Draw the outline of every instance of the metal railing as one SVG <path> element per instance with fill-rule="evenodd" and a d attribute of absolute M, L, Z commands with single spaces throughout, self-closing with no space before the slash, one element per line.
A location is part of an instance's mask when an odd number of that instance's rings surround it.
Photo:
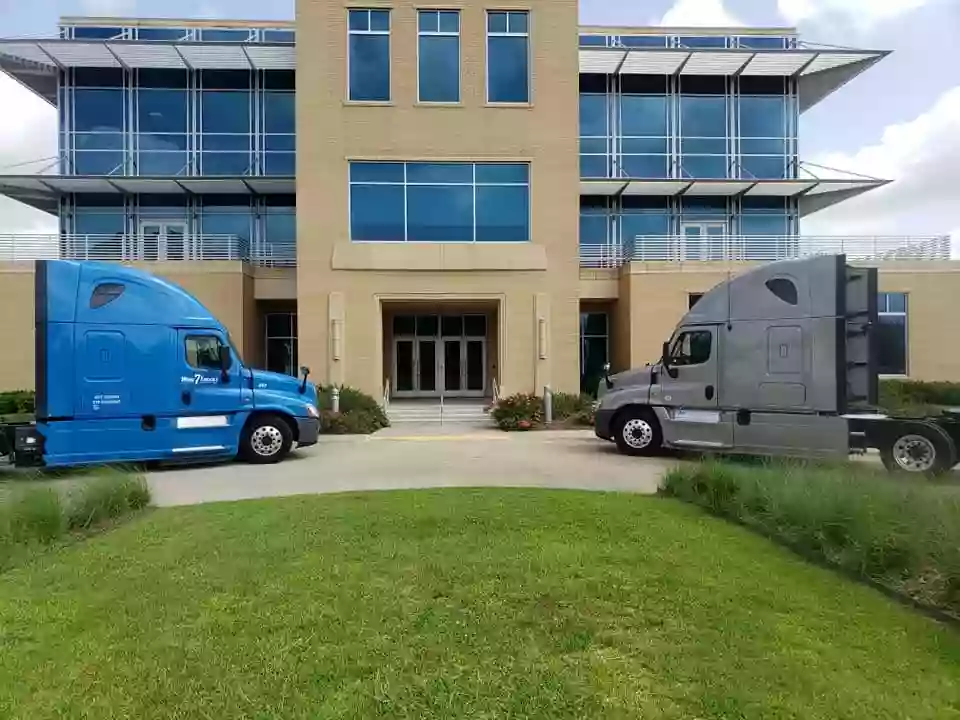
<path fill-rule="evenodd" d="M 947 236 L 700 236 L 638 236 L 630 244 L 582 245 L 580 249 L 580 265 L 587 268 L 617 268 L 628 262 L 765 262 L 825 254 L 846 254 L 850 260 L 861 261 L 918 260 L 950 260 L 952 255 L 951 238 Z"/>
<path fill-rule="evenodd" d="M 0 235 L 0 261 L 23 261 L 39 259 L 66 259 L 131 262 L 144 261 L 192 261 L 215 260 L 242 261 L 269 267 L 291 267 L 296 265 L 296 245 L 294 239 L 287 242 L 257 242 L 252 245 L 244 238 L 234 235 L 201 234 L 185 235 L 168 235 L 17 234 L 13 235 Z"/>

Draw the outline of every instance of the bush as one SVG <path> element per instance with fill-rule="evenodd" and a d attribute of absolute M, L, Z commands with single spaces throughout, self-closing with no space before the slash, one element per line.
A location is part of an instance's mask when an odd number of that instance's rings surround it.
<path fill-rule="evenodd" d="M 708 462 L 677 467 L 665 476 L 661 494 L 696 504 L 716 515 L 729 518 L 788 545 L 800 553 L 876 583 L 920 603 L 960 618 L 960 495 L 949 488 L 914 479 L 894 479 L 873 467 L 852 465 L 835 466 L 800 462 L 768 461 L 762 464 L 743 465 L 729 462 Z"/>
<path fill-rule="evenodd" d="M 102 525 L 108 521 L 141 510 L 149 503 L 150 497 L 147 485 L 141 477 L 115 470 L 98 470 L 62 491 L 49 484 L 34 484 L 35 481 L 18 481 L 0 490 L 0 570 L 8 568 L 17 557 L 34 546 L 51 544 L 61 539 L 70 531 L 85 532 Z"/>
<path fill-rule="evenodd" d="M 930 382 L 899 380 L 883 380 L 880 384 L 879 406 L 891 414 L 910 416 L 920 416 L 940 413 L 943 407 L 960 407 L 960 383 L 942 382 Z"/>
<path fill-rule="evenodd" d="M 0 415 L 30 414 L 35 412 L 35 392 L 26 390 L 18 390 L 16 391 L 0 392 Z"/>
<path fill-rule="evenodd" d="M 553 394 L 553 420 L 579 426 L 592 426 L 594 422 L 594 407 L 593 398 L 586 394 L 577 395 L 569 393 L 558 392 Z"/>
<path fill-rule="evenodd" d="M 499 428 L 506 431 L 527 430 L 539 428 L 543 425 L 544 418 L 543 399 L 535 394 L 529 394 L 519 393 L 500 399 L 491 410 L 491 415 Z"/>
<path fill-rule="evenodd" d="M 389 422 L 381 405 L 372 397 L 354 388 L 344 386 L 340 388 L 339 413 L 334 413 L 332 409 L 332 394 L 333 386 L 318 387 L 318 399 L 321 416 L 321 431 L 328 434 L 370 434 L 389 426 Z"/>

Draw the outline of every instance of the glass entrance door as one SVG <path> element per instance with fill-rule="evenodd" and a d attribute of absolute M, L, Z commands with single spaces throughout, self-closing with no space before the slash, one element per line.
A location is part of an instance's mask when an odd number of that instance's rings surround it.
<path fill-rule="evenodd" d="M 483 397 L 487 389 L 487 318 L 482 315 L 419 315 L 394 317 L 392 390 L 395 397 Z"/>
<path fill-rule="evenodd" d="M 393 394 L 398 397 L 416 397 L 437 395 L 439 390 L 437 380 L 438 373 L 437 340 L 430 338 L 395 338 L 394 346 Z"/>
<path fill-rule="evenodd" d="M 703 261 L 736 259 L 730 257 L 730 249 L 728 245 L 726 224 L 721 222 L 703 222 L 699 223 L 686 223 L 682 225 L 678 260 L 690 260 Z"/>
<path fill-rule="evenodd" d="M 149 260 L 179 260 L 200 259 L 193 256 L 193 249 L 188 237 L 187 226 L 185 222 L 161 220 L 157 221 L 143 220 L 140 224 L 136 259 Z"/>

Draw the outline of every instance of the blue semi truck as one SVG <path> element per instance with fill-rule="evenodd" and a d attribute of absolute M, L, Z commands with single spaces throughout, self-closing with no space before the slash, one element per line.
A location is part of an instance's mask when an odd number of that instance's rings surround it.
<path fill-rule="evenodd" d="M 308 369 L 300 378 L 247 368 L 224 326 L 199 301 L 178 286 L 144 272 L 117 264 L 53 260 L 37 261 L 35 269 L 35 368 L 36 412 L 30 422 L 0 422 L 0 455 L 6 454 L 15 465 L 56 467 L 127 462 L 203 460 L 240 458 L 255 463 L 274 463 L 286 456 L 295 443 L 300 447 L 316 444 L 320 427 L 316 386 L 307 381 Z"/>

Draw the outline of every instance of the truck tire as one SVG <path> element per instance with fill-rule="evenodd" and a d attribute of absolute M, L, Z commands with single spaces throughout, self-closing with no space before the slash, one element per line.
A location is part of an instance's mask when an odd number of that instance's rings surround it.
<path fill-rule="evenodd" d="M 638 408 L 628 408 L 618 414 L 614 422 L 614 438 L 618 451 L 622 454 L 633 456 L 652 456 L 660 452 L 662 448 L 662 434 L 658 419 L 653 411 L 648 408 L 636 407 Z"/>
<path fill-rule="evenodd" d="M 288 423 L 277 415 L 258 415 L 251 419 L 243 431 L 240 442 L 240 457 L 251 464 L 270 464 L 279 462 L 289 454 L 293 441 L 293 433 Z"/>
<path fill-rule="evenodd" d="M 908 424 L 901 431 L 889 433 L 879 448 L 883 464 L 888 471 L 933 477 L 941 475 L 949 471 L 956 462 L 956 451 L 949 435 L 941 428 L 933 424 Z"/>

